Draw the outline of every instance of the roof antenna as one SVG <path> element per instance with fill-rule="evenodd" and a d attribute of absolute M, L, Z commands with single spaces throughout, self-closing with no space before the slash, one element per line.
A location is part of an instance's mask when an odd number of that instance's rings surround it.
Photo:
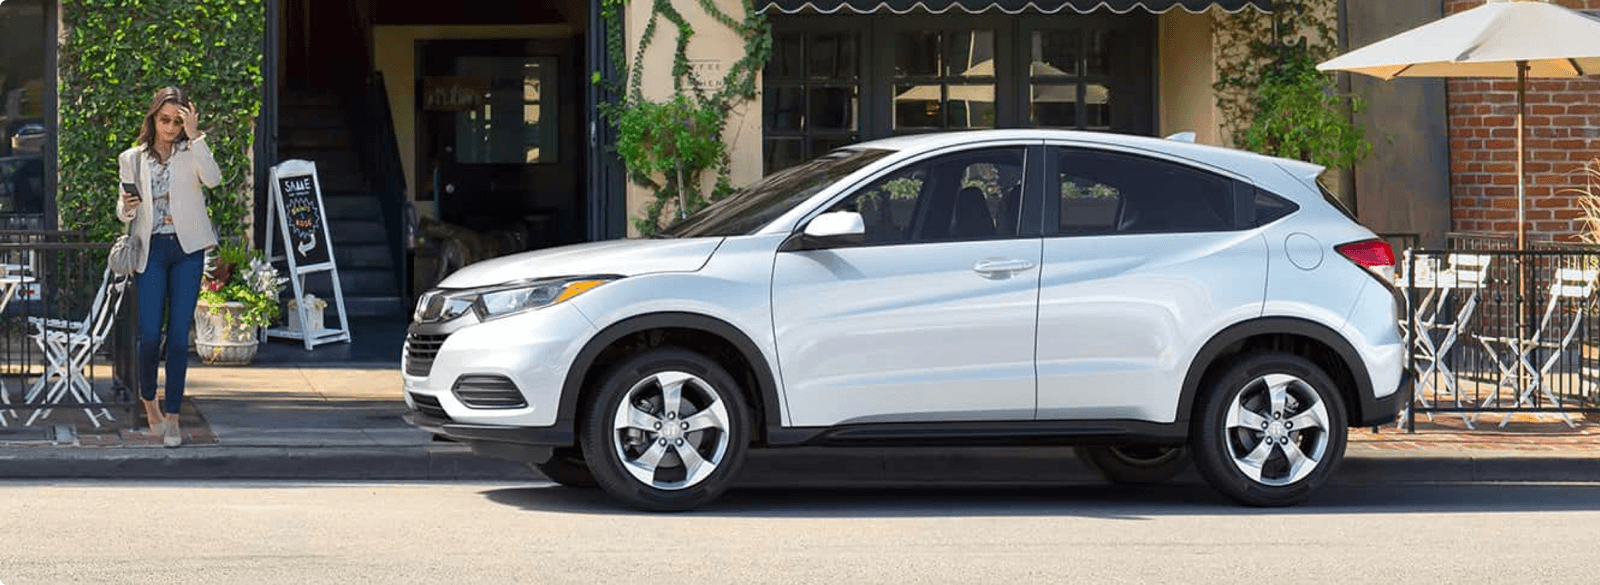
<path fill-rule="evenodd" d="M 1170 140 L 1190 143 L 1194 143 L 1196 137 L 1196 133 L 1192 131 L 1184 131 L 1167 136 L 1165 139 Z"/>

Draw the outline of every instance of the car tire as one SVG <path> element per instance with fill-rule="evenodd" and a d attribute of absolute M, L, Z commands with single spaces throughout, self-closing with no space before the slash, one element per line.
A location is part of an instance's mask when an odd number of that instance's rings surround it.
<path fill-rule="evenodd" d="M 586 409 L 580 442 L 597 484 L 610 495 L 631 506 L 648 511 L 676 511 L 692 509 L 711 502 L 729 487 L 742 466 L 749 444 L 751 417 L 741 388 L 720 364 L 696 352 L 665 346 L 638 353 L 616 365 L 602 379 Z M 669 404 L 675 395 L 677 404 L 675 413 Z"/>
<path fill-rule="evenodd" d="M 1187 448 L 1182 446 L 1144 445 L 1116 445 L 1112 446 L 1081 446 L 1074 448 L 1078 458 L 1101 475 L 1105 480 L 1120 484 L 1153 484 L 1168 481 L 1189 467 L 1190 461 Z"/>
<path fill-rule="evenodd" d="M 1191 451 L 1197 468 L 1213 488 L 1239 504 L 1262 507 L 1295 505 L 1304 502 L 1334 472 L 1344 455 L 1348 433 L 1345 408 L 1338 388 L 1328 375 L 1309 360 L 1292 354 L 1274 352 L 1248 355 L 1217 377 L 1203 396 L 1197 416 L 1192 423 Z"/>
<path fill-rule="evenodd" d="M 557 449 L 548 461 L 541 463 L 528 463 L 531 469 L 553 482 L 564 487 L 577 488 L 592 488 L 597 486 L 596 480 L 583 458 L 577 454 L 575 449 Z"/>

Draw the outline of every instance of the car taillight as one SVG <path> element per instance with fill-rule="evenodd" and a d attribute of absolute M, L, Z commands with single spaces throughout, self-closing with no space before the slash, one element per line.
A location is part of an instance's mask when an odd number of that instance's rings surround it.
<path fill-rule="evenodd" d="M 1378 272 L 1386 268 L 1392 270 L 1396 263 L 1392 247 L 1386 242 L 1374 239 L 1345 244 L 1336 247 L 1337 251 L 1351 261 L 1370 270 Z"/>

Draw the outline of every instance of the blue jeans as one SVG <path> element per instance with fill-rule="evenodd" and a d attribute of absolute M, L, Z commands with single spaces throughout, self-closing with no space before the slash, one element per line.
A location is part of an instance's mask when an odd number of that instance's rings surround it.
<path fill-rule="evenodd" d="M 156 235 L 151 238 L 146 269 L 137 276 L 139 333 L 139 379 L 141 395 L 145 400 L 154 400 L 156 396 L 157 375 L 163 320 L 167 332 L 165 412 L 178 413 L 181 407 L 186 379 L 189 331 L 198 299 L 204 263 L 204 252 L 184 253 L 175 235 Z"/>

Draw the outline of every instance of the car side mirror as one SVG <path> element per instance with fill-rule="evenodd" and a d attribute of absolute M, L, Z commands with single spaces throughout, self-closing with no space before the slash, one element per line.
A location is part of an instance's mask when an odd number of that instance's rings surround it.
<path fill-rule="evenodd" d="M 860 213 L 851 211 L 841 211 L 821 214 L 809 222 L 801 233 L 791 236 L 779 250 L 784 251 L 793 251 L 819 249 L 857 245 L 865 243 L 865 231 L 864 220 Z"/>

